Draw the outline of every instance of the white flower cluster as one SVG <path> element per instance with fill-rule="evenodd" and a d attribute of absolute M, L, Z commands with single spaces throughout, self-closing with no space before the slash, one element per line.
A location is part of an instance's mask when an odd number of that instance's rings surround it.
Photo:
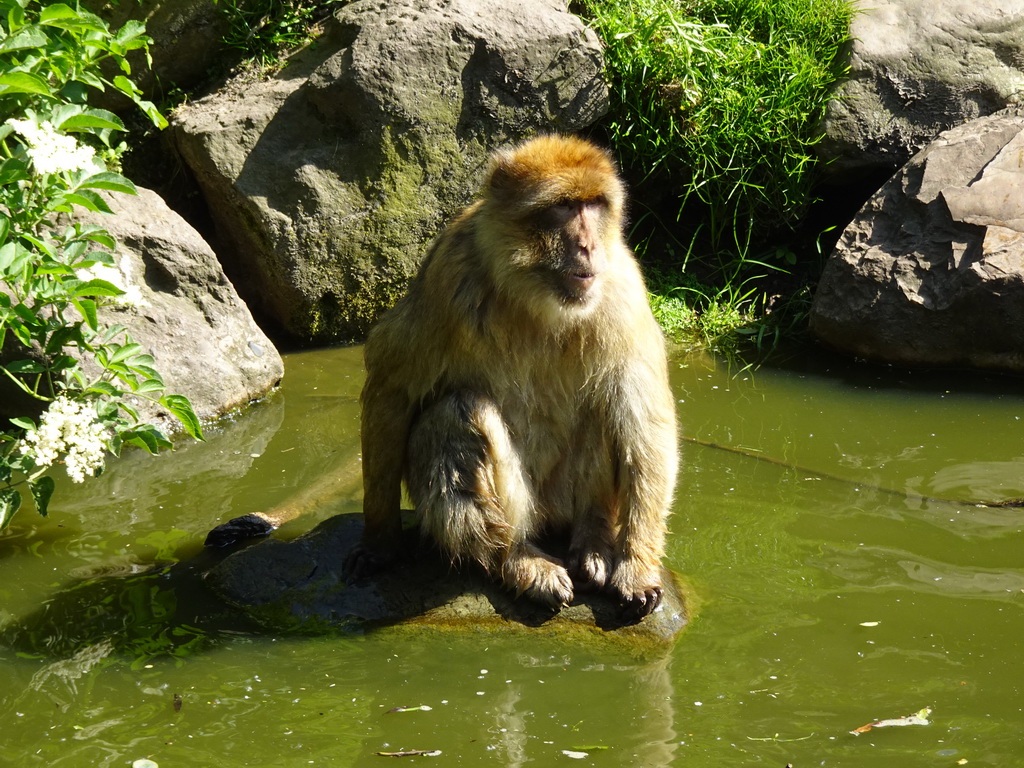
<path fill-rule="evenodd" d="M 49 121 L 36 122 L 29 119 L 11 119 L 6 122 L 27 142 L 27 151 L 35 169 L 40 174 L 45 174 L 83 170 L 98 169 L 95 153 L 92 147 L 78 144 L 74 137 L 58 132 Z"/>
<path fill-rule="evenodd" d="M 33 456 L 37 466 L 41 467 L 53 465 L 63 452 L 67 472 L 72 481 L 79 483 L 84 481 L 86 475 L 94 475 L 103 467 L 106 443 L 112 435 L 96 418 L 95 410 L 86 404 L 76 402 L 61 396 L 53 401 L 42 415 L 37 429 L 27 433 L 19 450 L 23 454 Z"/>

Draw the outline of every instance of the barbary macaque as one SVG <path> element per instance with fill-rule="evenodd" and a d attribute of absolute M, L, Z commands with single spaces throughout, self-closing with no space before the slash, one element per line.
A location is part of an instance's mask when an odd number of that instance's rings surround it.
<path fill-rule="evenodd" d="M 623 235 L 624 187 L 608 154 L 585 140 L 554 135 L 539 137 L 494 155 L 478 200 L 461 213 L 434 242 L 408 292 L 373 328 L 365 345 L 367 376 L 362 395 L 362 447 L 365 525 L 363 540 L 346 562 L 351 579 L 395 559 L 399 545 L 401 484 L 404 479 L 422 530 L 454 561 L 471 561 L 512 590 L 556 609 L 572 602 L 575 590 L 605 589 L 620 602 L 627 616 L 639 619 L 658 607 L 662 594 L 660 566 L 677 463 L 675 404 L 669 388 L 664 339 L 650 312 L 644 280 Z M 564 562 L 538 548 L 539 534 L 564 530 L 569 548 Z"/>

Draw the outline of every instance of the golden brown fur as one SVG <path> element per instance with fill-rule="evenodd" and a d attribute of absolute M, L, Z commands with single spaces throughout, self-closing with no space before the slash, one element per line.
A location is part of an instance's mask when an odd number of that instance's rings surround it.
<path fill-rule="evenodd" d="M 435 241 L 408 293 L 376 326 L 367 340 L 362 432 L 366 529 L 362 547 L 349 561 L 355 575 L 394 556 L 399 536 L 400 485 L 404 479 L 424 530 L 456 560 L 472 559 L 507 586 L 556 608 L 571 601 L 575 587 L 607 588 L 636 616 L 646 615 L 661 599 L 659 568 L 676 468 L 675 408 L 668 384 L 664 340 L 649 311 L 643 278 L 622 234 L 623 187 L 607 154 L 583 140 L 548 135 L 495 155 L 479 201 L 465 210 Z M 536 536 L 546 528 L 569 531 L 569 556 L 564 564 L 536 548 Z"/>

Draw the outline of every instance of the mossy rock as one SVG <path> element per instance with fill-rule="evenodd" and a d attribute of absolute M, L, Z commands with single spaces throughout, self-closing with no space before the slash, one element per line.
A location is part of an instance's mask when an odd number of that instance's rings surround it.
<path fill-rule="evenodd" d="M 227 272 L 255 312 L 295 338 L 324 343 L 361 337 L 377 317 L 403 294 L 431 238 L 473 197 L 491 149 L 542 131 L 578 131 L 592 124 L 606 111 L 608 100 L 600 42 L 577 17 L 543 0 L 425 3 L 408 0 L 365 0 L 344 6 L 313 45 L 293 57 L 279 73 L 264 82 L 234 81 L 215 93 L 177 110 L 172 120 L 174 144 L 200 185 L 217 229 Z"/>
<path fill-rule="evenodd" d="M 362 528 L 361 515 L 338 515 L 293 541 L 267 539 L 230 555 L 207 572 L 204 582 L 213 592 L 263 626 L 278 631 L 322 631 L 331 627 L 354 632 L 389 627 L 403 632 L 424 631 L 539 634 L 587 642 L 607 642 L 640 652 L 667 648 L 689 621 L 688 602 L 678 575 L 663 568 L 664 598 L 658 609 L 638 623 L 623 622 L 617 605 L 603 594 L 582 594 L 569 606 L 555 613 L 523 597 L 519 599 L 472 567 L 455 569 L 433 548 L 420 542 L 417 532 L 409 530 L 406 549 L 410 555 L 399 565 L 349 585 L 340 577 L 346 555 L 359 540 Z"/>

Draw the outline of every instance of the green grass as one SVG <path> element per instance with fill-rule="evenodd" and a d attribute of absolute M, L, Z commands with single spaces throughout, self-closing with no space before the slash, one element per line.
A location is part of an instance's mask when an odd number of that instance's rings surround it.
<path fill-rule="evenodd" d="M 275 66 L 290 52 L 308 43 L 316 36 L 318 26 L 335 10 L 350 0 L 215 0 L 221 12 L 228 21 L 228 29 L 221 40 L 224 46 L 241 52 L 244 60 L 257 70 Z"/>
<path fill-rule="evenodd" d="M 766 304 L 757 294 L 759 278 L 796 267 L 802 255 L 784 241 L 812 203 L 816 161 L 813 147 L 821 139 L 820 124 L 834 85 L 844 70 L 839 54 L 848 39 L 852 10 L 847 0 L 582 0 L 586 18 L 604 40 L 612 100 L 608 124 L 612 144 L 635 179 L 635 197 L 652 214 L 638 230 L 645 240 L 645 257 L 656 261 L 662 272 L 659 311 L 680 301 L 711 327 L 697 334 L 715 339 L 725 316 L 744 329 Z M 733 309 L 719 313 L 719 305 L 731 305 Z"/>

